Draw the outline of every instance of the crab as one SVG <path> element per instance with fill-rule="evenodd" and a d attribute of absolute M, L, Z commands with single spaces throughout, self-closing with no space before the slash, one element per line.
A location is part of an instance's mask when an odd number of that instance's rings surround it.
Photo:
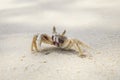
<path fill-rule="evenodd" d="M 39 47 L 36 45 L 40 45 L 40 47 L 42 43 L 49 44 L 59 48 L 66 49 L 66 50 L 73 49 L 78 52 L 78 55 L 82 57 L 85 57 L 87 55 L 83 54 L 83 51 L 81 50 L 81 46 L 85 47 L 90 48 L 90 47 L 81 41 L 77 39 L 71 39 L 65 36 L 66 30 L 64 30 L 62 34 L 58 34 L 56 30 L 56 28 L 54 25 L 53 29 L 52 36 L 50 36 L 46 34 L 40 34 L 42 35 L 38 34 L 34 35 L 32 42 L 31 49 L 31 51 L 35 51 L 38 52 L 42 50 L 37 48 Z M 39 44 L 35 41 L 39 40 Z"/>

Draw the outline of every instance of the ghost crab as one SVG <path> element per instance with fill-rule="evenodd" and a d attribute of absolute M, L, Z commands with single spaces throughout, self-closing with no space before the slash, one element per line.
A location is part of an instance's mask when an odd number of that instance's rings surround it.
<path fill-rule="evenodd" d="M 39 34 L 35 35 L 34 35 L 31 48 L 31 51 L 37 51 L 38 52 L 39 51 L 37 46 L 37 42 L 36 42 L 39 38 L 39 43 L 40 41 L 39 45 L 41 46 L 42 43 L 53 45 L 60 48 L 66 49 L 70 49 L 74 48 L 75 51 L 78 51 L 79 55 L 79 56 L 84 57 L 87 55 L 83 54 L 83 53 L 80 47 L 81 46 L 85 47 L 90 48 L 89 46 L 82 42 L 77 39 L 70 39 L 65 36 L 66 30 L 64 30 L 62 34 L 58 34 L 56 31 L 56 29 L 57 28 L 53 27 L 52 37 L 47 35 L 48 34 L 41 34 L 39 37 Z"/>

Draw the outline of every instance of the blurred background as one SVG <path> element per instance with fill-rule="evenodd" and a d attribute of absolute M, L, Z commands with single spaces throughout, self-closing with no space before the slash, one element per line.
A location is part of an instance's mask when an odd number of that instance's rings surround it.
<path fill-rule="evenodd" d="M 84 31 L 89 33 L 90 32 L 95 31 L 99 32 L 103 31 L 104 32 L 109 31 L 119 32 L 120 30 L 120 26 L 119 28 L 120 22 L 120 0 L 1 0 L 0 3 L 0 34 L 5 34 L 24 33 L 37 33 L 50 32 L 52 27 L 54 25 L 62 32 L 63 29 L 67 29 L 68 33 L 73 34 Z"/>
<path fill-rule="evenodd" d="M 101 47 L 105 49 L 105 46 L 111 46 L 110 49 L 113 45 L 117 45 L 120 41 L 120 0 L 1 0 L 0 3 L 0 36 L 6 35 L 25 34 L 29 35 L 30 33 L 31 39 L 33 35 L 37 33 L 45 33 L 51 35 L 52 33 L 52 27 L 55 25 L 57 29 L 58 33 L 62 33 L 65 28 L 67 31 L 66 35 L 69 37 L 76 38 L 80 40 L 84 41 L 89 44 L 98 47 L 96 46 Z"/>

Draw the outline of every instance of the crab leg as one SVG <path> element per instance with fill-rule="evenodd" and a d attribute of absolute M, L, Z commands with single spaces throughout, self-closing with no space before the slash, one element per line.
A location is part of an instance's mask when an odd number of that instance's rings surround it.
<path fill-rule="evenodd" d="M 38 36 L 36 35 L 34 35 L 32 42 L 31 48 L 31 52 L 32 50 L 33 52 L 35 47 L 35 51 L 39 52 L 38 51 L 40 50 L 38 50 L 36 41 Z"/>

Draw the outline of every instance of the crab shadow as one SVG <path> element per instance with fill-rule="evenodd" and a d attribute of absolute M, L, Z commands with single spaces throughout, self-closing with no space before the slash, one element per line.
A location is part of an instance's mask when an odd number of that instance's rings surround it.
<path fill-rule="evenodd" d="M 71 55 L 72 54 L 76 54 L 77 52 L 75 50 L 71 49 L 67 50 L 62 48 L 52 47 L 47 47 L 49 48 L 45 48 L 40 51 L 40 53 L 42 53 L 46 55 L 53 53 L 63 54 L 67 54 Z"/>

